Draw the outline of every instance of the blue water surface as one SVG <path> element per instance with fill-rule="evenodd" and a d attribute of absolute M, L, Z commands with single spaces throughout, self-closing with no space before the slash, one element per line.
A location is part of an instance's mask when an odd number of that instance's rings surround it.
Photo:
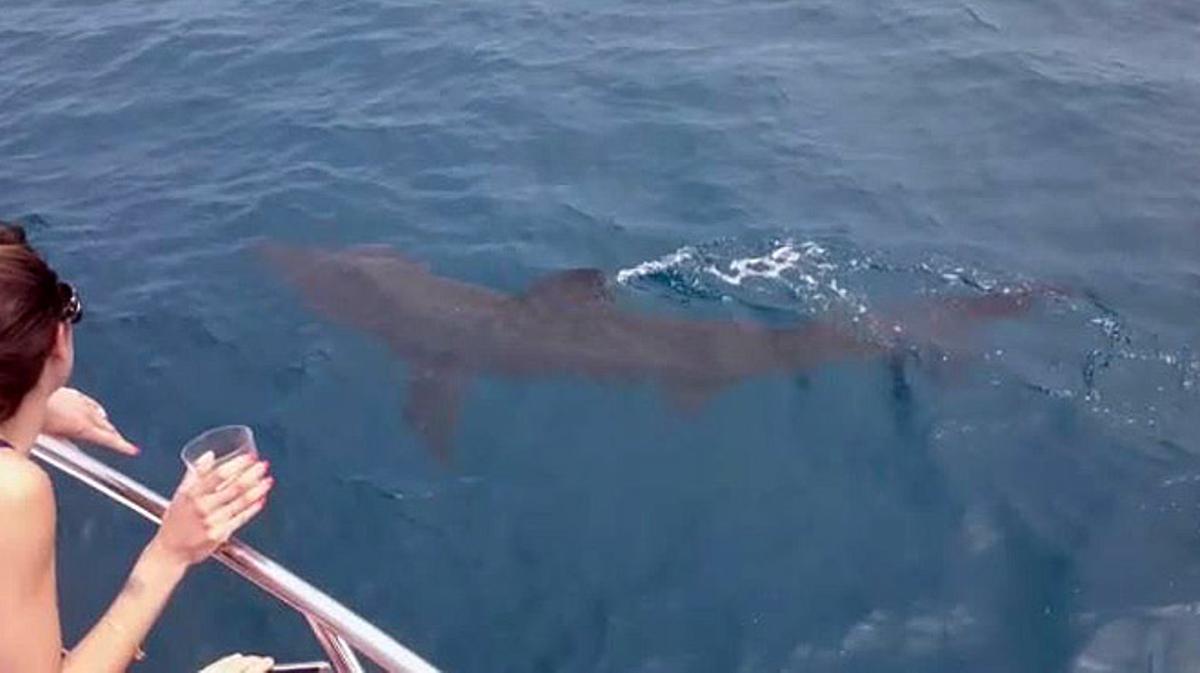
<path fill-rule="evenodd" d="M 313 0 L 5 0 L 0 8 L 0 217 L 22 217 L 42 250 L 87 296 L 76 383 L 102 399 L 145 456 L 111 461 L 165 492 L 179 479 L 178 447 L 206 426 L 252 423 L 279 479 L 268 509 L 245 536 L 449 671 L 974 671 L 1192 671 L 1200 660 L 1200 159 L 1200 6 L 1190 0 L 751 1 Z M 1054 284 L 1030 314 L 895 357 L 842 362 L 740 382 L 697 410 L 681 411 L 654 385 L 480 376 L 468 391 L 451 462 L 439 463 L 401 416 L 408 366 L 372 337 L 321 319 L 250 252 L 265 239 L 328 248 L 385 243 L 447 275 L 511 293 L 562 267 L 603 268 L 621 309 L 655 315 L 787 324 L 828 315 L 867 315 L 942 297 Z M 148 642 L 144 671 L 189 672 L 226 651 L 263 651 L 285 660 L 318 654 L 299 618 L 213 567 L 190 577 Z M 113 597 L 149 528 L 100 498 L 60 479 L 61 592 L 68 635 L 75 639 Z"/>

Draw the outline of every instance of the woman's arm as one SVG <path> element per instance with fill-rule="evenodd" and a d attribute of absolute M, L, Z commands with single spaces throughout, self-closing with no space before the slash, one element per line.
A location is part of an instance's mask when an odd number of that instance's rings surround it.
<path fill-rule="evenodd" d="M 0 494 L 0 518 L 18 524 L 0 538 L 0 632 L 0 669 L 36 673 L 118 673 L 125 671 L 189 565 L 203 559 L 261 510 L 272 481 L 266 477 L 266 464 L 239 458 L 202 475 L 189 473 L 170 504 L 158 533 L 136 562 L 127 584 L 103 617 L 65 659 L 60 659 L 61 635 L 58 619 L 54 570 L 54 502 L 48 479 L 40 468 L 26 460 L 5 456 L 6 461 L 22 460 L 24 488 Z"/>
<path fill-rule="evenodd" d="M 9 452 L 0 452 L 0 521 L 4 522 L 0 536 L 0 671 L 27 671 L 34 673 L 60 670 L 61 640 L 56 591 L 54 558 L 55 524 L 54 496 L 48 476 L 32 462 Z"/>
<path fill-rule="evenodd" d="M 100 445 L 126 455 L 138 455 L 139 449 L 125 438 L 109 419 L 106 411 L 97 401 L 76 389 L 64 387 L 57 390 L 48 398 L 43 433 Z"/>
<path fill-rule="evenodd" d="M 105 614 L 76 647 L 67 654 L 60 669 L 48 669 L 65 673 L 122 673 L 134 661 L 144 640 L 187 570 L 187 564 L 173 558 L 152 541 L 138 559 L 124 587 Z"/>

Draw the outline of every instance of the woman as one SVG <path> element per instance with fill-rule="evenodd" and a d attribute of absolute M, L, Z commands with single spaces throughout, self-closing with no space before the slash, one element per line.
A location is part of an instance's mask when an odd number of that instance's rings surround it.
<path fill-rule="evenodd" d="M 119 673 L 140 656 L 140 645 L 188 568 L 204 559 L 261 510 L 272 484 L 267 464 L 244 457 L 215 467 L 210 463 L 186 474 L 167 509 L 161 526 L 135 563 L 124 588 L 101 619 L 74 648 L 64 654 L 57 602 L 55 566 L 55 499 L 48 475 L 28 457 L 38 433 L 43 432 L 96 442 L 125 453 L 137 452 L 108 421 L 103 409 L 87 396 L 63 387 L 73 370 L 73 325 L 83 316 L 80 299 L 27 244 L 21 227 L 0 223 L 0 671 L 7 673 Z M 258 672 L 270 670 L 271 660 L 234 655 L 206 669 L 209 673 Z"/>

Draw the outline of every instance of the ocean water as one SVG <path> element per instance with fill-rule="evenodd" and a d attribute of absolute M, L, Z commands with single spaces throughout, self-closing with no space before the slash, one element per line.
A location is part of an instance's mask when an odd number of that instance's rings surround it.
<path fill-rule="evenodd" d="M 467 2 L 300 0 L 5 0 L 0 8 L 0 217 L 22 217 L 40 247 L 86 296 L 76 383 L 102 399 L 145 456 L 111 461 L 165 492 L 179 478 L 178 446 L 208 425 L 252 423 L 279 479 L 270 507 L 244 536 L 449 671 L 971 671 L 975 672 L 1190 671 L 1200 666 L 1200 46 L 1200 6 L 1188 0 L 751 1 Z M 364 243 L 388 245 L 446 275 L 513 294 L 558 268 L 602 268 L 621 309 L 659 316 L 782 324 L 883 312 L 945 297 L 1054 285 L 1029 314 L 896 355 L 746 380 L 685 413 L 653 384 L 479 376 L 468 390 L 450 461 L 439 463 L 401 416 L 408 365 L 367 334 L 321 319 L 250 252 L 262 240 L 334 249 Z M 213 567 L 189 578 L 147 644 L 146 671 L 189 671 L 227 651 L 264 651 L 286 661 L 318 653 L 297 617 Z M 60 479 L 61 592 L 67 631 L 74 638 L 112 598 L 148 528 L 108 503 Z"/>

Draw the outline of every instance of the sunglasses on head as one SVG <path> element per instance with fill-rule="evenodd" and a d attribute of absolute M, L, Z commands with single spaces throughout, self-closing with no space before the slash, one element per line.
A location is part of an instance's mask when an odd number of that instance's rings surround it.
<path fill-rule="evenodd" d="M 82 320 L 84 312 L 83 304 L 79 294 L 71 284 L 64 282 L 58 282 L 58 291 L 62 304 L 61 320 L 73 324 L 77 324 Z"/>

